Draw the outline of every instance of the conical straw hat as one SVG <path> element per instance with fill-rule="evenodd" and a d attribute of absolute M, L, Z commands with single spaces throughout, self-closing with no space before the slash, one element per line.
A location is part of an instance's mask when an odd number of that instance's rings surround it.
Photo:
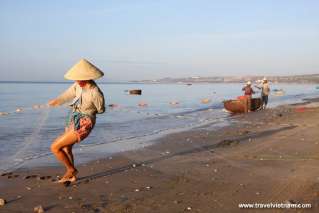
<path fill-rule="evenodd" d="M 70 69 L 68 71 L 64 76 L 65 79 L 72 80 L 92 80 L 100 78 L 105 74 L 98 68 L 85 59 L 82 59 Z"/>

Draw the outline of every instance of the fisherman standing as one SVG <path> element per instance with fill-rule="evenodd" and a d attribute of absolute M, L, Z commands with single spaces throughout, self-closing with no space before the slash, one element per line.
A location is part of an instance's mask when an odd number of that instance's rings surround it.
<path fill-rule="evenodd" d="M 266 109 L 266 107 L 268 103 L 268 98 L 270 91 L 270 89 L 268 81 L 264 76 L 262 83 L 262 85 L 260 86 L 255 86 L 256 88 L 261 89 L 261 93 L 262 105 L 263 103 L 262 108 L 262 109 Z"/>
<path fill-rule="evenodd" d="M 242 91 L 244 91 L 244 95 L 246 99 L 245 98 L 246 102 L 245 107 L 245 112 L 250 112 L 251 110 L 251 103 L 252 95 L 255 93 L 251 86 L 251 81 L 248 81 L 246 84 L 246 86 L 242 88 Z"/>

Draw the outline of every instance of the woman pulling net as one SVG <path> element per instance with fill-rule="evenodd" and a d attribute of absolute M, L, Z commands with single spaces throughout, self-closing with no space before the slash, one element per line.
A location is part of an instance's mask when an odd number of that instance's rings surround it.
<path fill-rule="evenodd" d="M 68 102 L 71 102 L 70 106 L 72 107 L 71 113 L 67 119 L 65 131 L 64 133 L 55 139 L 51 146 L 51 150 L 58 160 L 65 166 L 66 170 L 65 174 L 58 182 L 63 183 L 67 181 L 73 182 L 76 181 L 76 176 L 78 172 L 74 164 L 74 159 L 72 151 L 73 145 L 82 141 L 89 135 L 95 124 L 96 120 L 96 114 L 104 113 L 105 109 L 104 95 L 100 89 L 94 81 L 96 79 L 101 78 L 104 74 L 101 70 L 83 58 L 67 72 L 64 77 L 69 80 L 73 80 L 76 82 L 69 87 L 66 91 L 56 98 L 49 101 L 49 106 L 58 106 Z"/>

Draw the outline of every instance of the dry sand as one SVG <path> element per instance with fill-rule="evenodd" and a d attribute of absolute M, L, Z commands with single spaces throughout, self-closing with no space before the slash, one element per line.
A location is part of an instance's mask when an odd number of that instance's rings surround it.
<path fill-rule="evenodd" d="M 309 104 L 284 106 L 248 114 L 233 116 L 236 123 L 217 131 L 209 131 L 204 128 L 198 128 L 190 131 L 169 135 L 160 139 L 159 143 L 144 149 L 119 154 L 107 159 L 103 159 L 79 166 L 79 179 L 77 183 L 66 186 L 51 182 L 58 175 L 63 173 L 63 167 L 38 168 L 26 171 L 17 171 L 0 177 L 0 198 L 5 198 L 9 202 L 0 208 L 0 212 L 32 212 L 35 206 L 42 205 L 46 212 L 148 212 L 245 212 L 249 210 L 239 209 L 238 204 L 243 203 L 312 203 L 312 209 L 298 209 L 293 212 L 319 212 L 319 130 L 319 110 L 317 102 Z M 288 212 L 288 210 L 278 209 L 264 210 L 252 209 L 248 212 Z"/>

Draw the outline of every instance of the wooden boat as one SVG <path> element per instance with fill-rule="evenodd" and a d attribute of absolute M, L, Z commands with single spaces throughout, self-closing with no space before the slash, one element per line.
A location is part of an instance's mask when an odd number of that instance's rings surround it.
<path fill-rule="evenodd" d="M 224 102 L 224 108 L 228 111 L 232 113 L 245 113 L 245 107 L 246 101 L 244 100 L 227 100 L 225 101 Z M 251 111 L 256 111 L 262 108 L 262 102 L 261 98 L 252 98 L 251 103 Z"/>
<path fill-rule="evenodd" d="M 129 94 L 132 95 L 141 95 L 142 94 L 142 90 L 140 89 L 136 89 L 132 90 L 129 90 Z"/>

